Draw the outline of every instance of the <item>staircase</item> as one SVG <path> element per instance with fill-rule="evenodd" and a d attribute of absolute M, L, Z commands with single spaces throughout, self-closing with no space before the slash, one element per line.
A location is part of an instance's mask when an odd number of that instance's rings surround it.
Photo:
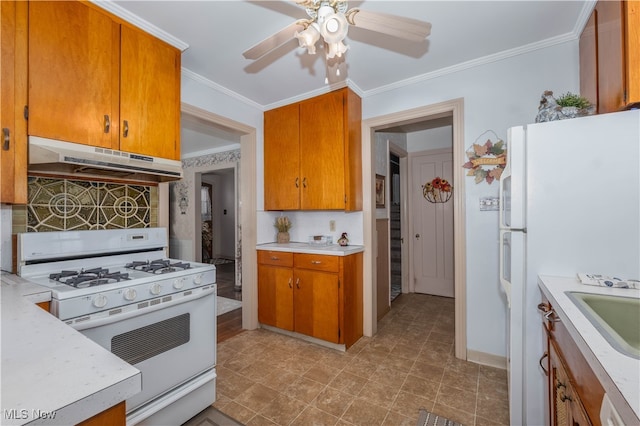
<path fill-rule="evenodd" d="M 401 292 L 401 268 L 402 264 L 401 253 L 401 221 L 400 204 L 391 204 L 390 209 L 390 254 L 391 288 L 391 300 L 394 300 Z"/>

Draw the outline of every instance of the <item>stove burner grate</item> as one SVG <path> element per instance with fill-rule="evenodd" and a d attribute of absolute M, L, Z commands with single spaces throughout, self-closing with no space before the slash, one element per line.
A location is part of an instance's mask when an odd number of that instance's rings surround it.
<path fill-rule="evenodd" d="M 53 273 L 49 275 L 49 278 L 64 284 L 78 288 L 83 288 L 118 282 L 122 280 L 130 280 L 128 273 L 116 272 L 111 272 L 105 268 L 93 268 L 86 270 L 82 269 L 78 271 L 70 271 L 66 270 L 58 273 Z"/>
<path fill-rule="evenodd" d="M 173 263 L 168 259 L 159 259 L 151 261 L 134 261 L 125 265 L 125 268 L 139 270 L 150 273 L 157 274 L 171 273 L 180 270 L 185 270 L 190 268 L 190 263 L 182 262 L 178 261 Z"/>

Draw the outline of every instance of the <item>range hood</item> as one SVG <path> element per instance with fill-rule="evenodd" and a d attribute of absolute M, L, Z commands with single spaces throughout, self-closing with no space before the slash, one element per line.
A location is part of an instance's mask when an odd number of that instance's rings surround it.
<path fill-rule="evenodd" d="M 49 139 L 33 136 L 29 136 L 28 171 L 68 175 L 79 175 L 103 178 L 115 178 L 146 182 L 163 182 L 181 179 L 183 175 L 181 162 L 177 160 L 172 160 L 109 149 Z"/>

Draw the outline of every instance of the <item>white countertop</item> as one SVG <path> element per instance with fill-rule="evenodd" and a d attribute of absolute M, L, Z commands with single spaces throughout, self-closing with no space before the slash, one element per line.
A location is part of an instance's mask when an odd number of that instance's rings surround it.
<path fill-rule="evenodd" d="M 141 391 L 141 374 L 138 370 L 34 304 L 50 300 L 50 292 L 42 287 L 29 283 L 14 275 L 2 273 L 0 291 L 1 339 L 1 382 L 0 425 L 38 424 L 61 425 L 78 423 L 132 396 Z M 56 415 L 51 419 L 37 418 L 38 412 Z"/>
<path fill-rule="evenodd" d="M 564 292 L 571 291 L 640 298 L 640 290 L 612 288 L 587 285 L 581 284 L 577 278 L 540 276 L 538 281 L 540 287 L 574 340 L 592 369 L 600 381 L 609 397 L 626 424 L 640 424 L 640 360 L 628 356 L 617 351 L 597 330 L 589 320 Z"/>
<path fill-rule="evenodd" d="M 290 242 L 288 243 L 268 243 L 257 245 L 257 250 L 264 250 L 288 252 L 316 254 L 340 256 L 345 256 L 365 251 L 364 250 L 364 246 L 358 245 L 341 246 L 337 244 L 325 245 L 319 245 L 302 242 Z"/>

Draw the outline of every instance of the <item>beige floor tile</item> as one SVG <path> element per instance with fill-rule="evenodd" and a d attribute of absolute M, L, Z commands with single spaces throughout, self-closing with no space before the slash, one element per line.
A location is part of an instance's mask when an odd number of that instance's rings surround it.
<path fill-rule="evenodd" d="M 441 380 L 444 373 L 444 367 L 435 366 L 421 361 L 416 361 L 412 367 L 409 373 L 410 374 L 430 380 L 439 382 Z"/>
<path fill-rule="evenodd" d="M 254 384 L 254 382 L 238 374 L 223 367 L 217 367 L 218 378 L 216 381 L 217 387 L 217 391 L 227 396 L 232 399 L 234 399 L 244 392 Z"/>
<path fill-rule="evenodd" d="M 233 400 L 236 402 L 257 412 L 259 412 L 278 396 L 278 393 L 274 390 L 268 387 L 258 383 L 256 383 L 243 392 Z"/>
<path fill-rule="evenodd" d="M 259 412 L 260 415 L 280 425 L 289 425 L 307 406 L 308 403 L 280 394 Z"/>
<path fill-rule="evenodd" d="M 368 379 L 375 373 L 377 369 L 379 364 L 377 363 L 362 360 L 356 357 L 341 371 L 346 372 Z"/>
<path fill-rule="evenodd" d="M 262 382 L 265 377 L 272 371 L 272 366 L 266 361 L 260 361 L 256 362 L 253 362 L 238 372 L 243 376 L 255 382 Z"/>
<path fill-rule="evenodd" d="M 402 414 L 407 415 L 410 413 L 417 413 L 420 408 L 424 408 L 430 411 L 434 404 L 433 400 L 406 392 L 401 390 L 397 396 L 391 408 L 391 411 Z"/>
<path fill-rule="evenodd" d="M 478 386 L 478 394 L 491 398 L 498 399 L 508 400 L 508 385 L 506 380 L 494 380 L 488 379 L 482 375 L 479 375 Z"/>
<path fill-rule="evenodd" d="M 439 381 L 432 381 L 419 377 L 409 374 L 401 388 L 402 391 L 427 398 L 430 400 L 435 401 L 437 396 L 440 385 Z"/>
<path fill-rule="evenodd" d="M 446 369 L 444 372 L 441 383 L 445 385 L 464 390 L 470 391 L 477 392 L 478 384 L 478 374 L 467 374 L 460 372 Z"/>
<path fill-rule="evenodd" d="M 477 394 L 478 393 L 459 389 L 444 385 L 441 385 L 436 399 L 436 403 L 446 405 L 455 409 L 471 413 L 475 413 L 476 407 Z"/>
<path fill-rule="evenodd" d="M 389 410 L 400 390 L 400 386 L 391 386 L 369 380 L 363 387 L 358 396 L 358 399 L 362 399 L 368 402 Z"/>
<path fill-rule="evenodd" d="M 230 401 L 225 407 L 224 410 L 220 410 L 225 414 L 235 419 L 239 422 L 245 424 L 251 419 L 256 416 L 256 412 L 244 406 L 239 404 L 234 401 Z"/>
<path fill-rule="evenodd" d="M 356 398 L 343 415 L 342 419 L 354 425 L 363 426 L 369 426 L 382 425 L 386 417 L 388 410 L 375 404 L 360 398 Z"/>
<path fill-rule="evenodd" d="M 343 371 L 328 384 L 329 387 L 348 394 L 356 396 L 360 392 L 364 385 L 367 381 L 367 379 L 348 372 Z"/>
<path fill-rule="evenodd" d="M 332 388 L 328 387 L 319 394 L 313 402 L 313 406 L 334 416 L 340 418 L 355 398 L 355 396 L 344 393 Z"/>
<path fill-rule="evenodd" d="M 432 413 L 437 415 L 442 416 L 450 420 L 460 423 L 465 426 L 473 426 L 474 424 L 475 418 L 474 414 L 453 408 L 442 404 L 436 403 L 433 408 Z"/>
<path fill-rule="evenodd" d="M 488 366 L 480 365 L 479 368 L 480 375 L 486 379 L 498 381 L 502 382 L 506 382 L 507 378 L 507 374 L 506 370 Z"/>
<path fill-rule="evenodd" d="M 324 364 L 316 364 L 309 369 L 304 375 L 303 377 L 325 384 L 327 384 L 333 380 L 340 372 L 340 369 L 335 368 Z"/>
<path fill-rule="evenodd" d="M 245 424 L 247 426 L 275 426 L 273 425 L 281 426 L 276 423 L 275 423 L 261 415 L 256 415 Z"/>
<path fill-rule="evenodd" d="M 481 417 L 495 420 L 497 424 L 505 425 L 509 423 L 509 407 L 508 400 L 501 398 L 498 399 L 494 398 L 490 398 L 484 395 L 478 397 L 476 414 Z"/>
<path fill-rule="evenodd" d="M 285 389 L 282 393 L 290 397 L 298 399 L 307 403 L 309 403 L 314 400 L 317 396 L 327 385 L 303 377 L 299 377 L 295 381 L 285 388 Z"/>
<path fill-rule="evenodd" d="M 291 426 L 333 426 L 338 422 L 338 418 L 315 407 L 307 406 L 291 424 Z"/>
<path fill-rule="evenodd" d="M 406 416 L 395 412 L 389 411 L 383 423 L 383 426 L 415 426 L 417 421 L 417 416 L 412 417 Z"/>

